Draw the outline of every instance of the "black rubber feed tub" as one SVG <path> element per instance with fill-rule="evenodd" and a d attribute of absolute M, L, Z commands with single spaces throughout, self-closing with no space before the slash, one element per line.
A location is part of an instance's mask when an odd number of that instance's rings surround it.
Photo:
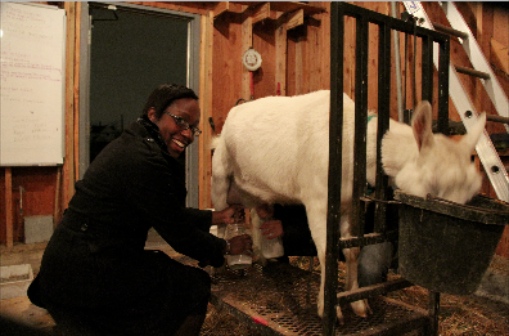
<path fill-rule="evenodd" d="M 426 199 L 403 193 L 397 190 L 394 198 L 401 203 L 399 207 L 399 272 L 403 277 L 417 285 L 439 292 L 457 295 L 464 295 L 473 293 L 479 285 L 483 276 L 489 265 L 502 234 L 505 225 L 509 224 L 509 204 L 504 202 L 481 196 L 477 196 L 466 205 L 450 202 L 443 199 L 430 197 Z"/>

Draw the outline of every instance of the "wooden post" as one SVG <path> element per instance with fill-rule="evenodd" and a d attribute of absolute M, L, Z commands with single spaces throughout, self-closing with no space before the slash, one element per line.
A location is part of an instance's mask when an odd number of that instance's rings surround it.
<path fill-rule="evenodd" d="M 53 219 L 53 227 L 56 228 L 61 216 L 60 199 L 61 181 L 62 171 L 61 166 L 57 167 L 56 175 L 55 188 L 54 204 Z"/>
<path fill-rule="evenodd" d="M 253 20 L 251 16 L 247 16 L 244 20 L 242 24 L 242 54 L 251 47 L 253 47 Z M 243 98 L 247 100 L 251 98 L 251 86 L 250 88 L 251 82 L 250 71 L 243 67 L 242 71 L 242 86 L 241 90 Z"/>
<path fill-rule="evenodd" d="M 75 107 L 74 94 L 74 88 L 75 84 L 74 79 L 75 73 L 74 69 L 75 55 L 76 21 L 76 8 L 79 3 L 69 2 L 65 2 L 64 7 L 66 14 L 67 21 L 66 58 L 66 76 L 65 81 L 66 85 L 65 98 L 65 158 L 62 170 L 62 179 L 63 183 L 62 190 L 62 196 L 64 207 L 67 205 L 74 193 L 74 185 L 76 174 L 74 167 L 74 138 L 74 111 Z"/>
<path fill-rule="evenodd" d="M 201 26 L 200 69 L 200 107 L 202 114 L 200 124 L 203 133 L 199 140 L 199 208 L 203 209 L 211 207 L 211 201 L 210 197 L 211 191 L 210 184 L 212 171 L 211 160 L 211 152 L 210 147 L 212 135 L 210 126 L 208 125 L 209 119 L 212 115 L 212 105 L 213 80 L 212 76 L 213 44 L 213 14 L 212 12 L 207 15 L 202 15 Z"/>
<path fill-rule="evenodd" d="M 287 26 L 285 22 L 278 27 L 277 26 L 275 34 L 276 46 L 276 61 L 275 84 L 276 90 L 279 95 L 286 96 L 286 84 L 287 62 Z"/>
<path fill-rule="evenodd" d="M 6 167 L 4 172 L 5 182 L 5 208 L 6 230 L 6 246 L 8 250 L 12 249 L 13 245 L 13 206 L 12 183 L 12 172 L 10 167 Z"/>

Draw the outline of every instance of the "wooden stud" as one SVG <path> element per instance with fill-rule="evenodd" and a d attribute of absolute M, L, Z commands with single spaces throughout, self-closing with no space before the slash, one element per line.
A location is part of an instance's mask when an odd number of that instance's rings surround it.
<path fill-rule="evenodd" d="M 73 112 L 74 128 L 73 132 L 74 140 L 74 173 L 77 179 L 80 175 L 80 122 L 79 124 L 80 116 L 80 66 L 75 66 L 73 75 L 74 79 L 73 100 Z M 81 56 L 80 52 L 81 36 L 81 29 L 75 29 L 74 49 L 75 51 L 74 64 L 79 65 Z M 81 15 L 82 5 L 79 1 L 76 5 L 75 26 L 80 28 L 81 24 Z"/>
<path fill-rule="evenodd" d="M 275 54 L 276 60 L 275 79 L 275 83 L 276 89 L 280 95 L 285 96 L 286 94 L 286 84 L 287 62 L 287 29 L 286 24 L 283 24 L 276 29 L 275 36 L 275 47 L 276 49 Z"/>
<path fill-rule="evenodd" d="M 13 205 L 12 182 L 12 171 L 10 167 L 6 167 L 4 171 L 5 185 L 5 209 L 6 231 L 6 246 L 8 250 L 12 249 L 13 245 Z"/>
<path fill-rule="evenodd" d="M 74 82 L 74 67 L 75 57 L 74 42 L 76 34 L 76 19 L 75 14 L 77 3 L 73 2 L 65 2 L 64 7 L 66 14 L 67 21 L 66 58 L 66 77 L 65 81 L 67 84 L 65 94 L 65 116 L 66 134 L 65 139 L 66 143 L 65 156 L 63 167 L 63 190 L 62 195 L 64 204 L 68 204 L 74 192 L 75 173 L 74 166 Z"/>
<path fill-rule="evenodd" d="M 252 16 L 247 16 L 242 24 L 242 53 L 243 53 L 250 48 L 253 47 L 253 24 L 254 24 Z M 243 66 L 242 77 L 242 87 L 241 91 L 242 93 L 242 97 L 247 100 L 251 98 L 250 81 L 250 72 Z M 239 62 L 243 61 L 239 59 Z"/>
<path fill-rule="evenodd" d="M 57 167 L 55 183 L 54 207 L 53 216 L 53 225 L 55 229 L 60 220 L 62 214 L 60 204 L 60 197 L 62 169 L 59 165 L 59 167 Z"/>
<path fill-rule="evenodd" d="M 307 92 L 303 92 L 303 73 L 305 70 L 303 67 L 303 42 L 299 36 L 299 38 L 297 42 L 296 40 L 295 47 L 295 94 L 302 94 Z"/>
<path fill-rule="evenodd" d="M 200 137 L 199 142 L 199 182 L 199 208 L 203 209 L 212 207 L 210 195 L 211 191 L 210 184 L 212 171 L 210 143 L 212 138 L 211 129 L 208 124 L 209 119 L 212 115 L 211 107 L 213 106 L 212 102 L 213 82 L 212 74 L 213 56 L 213 20 L 214 22 L 213 12 L 208 15 L 203 15 L 201 20 L 200 75 L 200 108 L 202 112 L 200 123 L 200 128 L 204 131 Z"/>

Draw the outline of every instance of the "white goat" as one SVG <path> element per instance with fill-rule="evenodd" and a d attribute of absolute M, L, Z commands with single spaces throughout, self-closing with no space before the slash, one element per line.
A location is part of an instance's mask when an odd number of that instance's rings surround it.
<path fill-rule="evenodd" d="M 266 97 L 234 107 L 229 113 L 217 143 L 213 158 L 212 187 L 212 200 L 217 211 L 227 207 L 228 203 L 241 203 L 248 207 L 255 207 L 261 204 L 305 204 L 311 234 L 316 246 L 321 267 L 321 283 L 318 298 L 318 315 L 323 317 L 326 237 L 327 190 L 329 151 L 329 113 L 330 91 L 323 90 L 295 97 Z M 428 194 L 464 204 L 480 190 L 481 176 L 470 159 L 472 151 L 485 125 L 485 114 L 481 116 L 473 130 L 460 141 L 456 142 L 440 134 L 433 135 L 431 130 L 432 120 L 431 105 L 424 101 L 416 109 L 411 127 L 391 120 L 390 129 L 384 136 L 382 144 L 382 161 L 385 172 L 391 177 L 396 187 L 407 193 L 423 197 Z M 354 102 L 344 93 L 343 153 L 340 232 L 343 239 L 351 237 L 350 217 L 353 182 Z M 375 183 L 377 121 L 374 117 L 367 125 L 367 178 L 369 183 Z M 346 259 L 347 273 L 346 291 L 358 288 L 357 275 L 358 247 L 343 250 Z M 352 303 L 354 313 L 365 317 L 369 311 L 366 300 Z M 337 308 L 338 318 L 342 321 L 341 309 Z"/>

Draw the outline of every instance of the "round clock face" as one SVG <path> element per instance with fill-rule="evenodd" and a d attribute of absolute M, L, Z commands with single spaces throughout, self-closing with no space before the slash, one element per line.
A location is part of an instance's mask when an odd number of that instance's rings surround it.
<path fill-rule="evenodd" d="M 261 55 L 255 50 L 251 48 L 244 53 L 244 54 L 242 58 L 244 66 L 250 71 L 254 71 L 261 67 L 262 60 Z"/>

